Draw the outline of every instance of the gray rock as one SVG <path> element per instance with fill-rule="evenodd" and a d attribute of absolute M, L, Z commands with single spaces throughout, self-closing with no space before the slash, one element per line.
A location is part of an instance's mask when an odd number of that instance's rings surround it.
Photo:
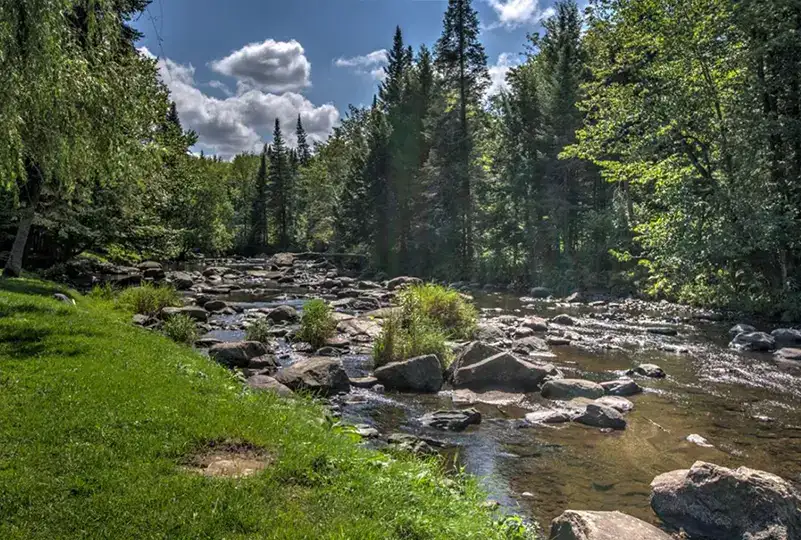
<path fill-rule="evenodd" d="M 218 312 L 223 310 L 229 306 L 225 302 L 220 300 L 213 300 L 206 302 L 203 306 L 204 309 L 211 312 Z"/>
<path fill-rule="evenodd" d="M 664 378 L 666 375 L 662 368 L 654 364 L 641 364 L 636 367 L 632 369 L 627 371 L 627 375 L 631 375 L 635 374 L 651 378 Z"/>
<path fill-rule="evenodd" d="M 652 491 L 651 505 L 655 513 L 669 526 L 683 529 L 690 535 L 716 540 L 746 539 L 751 540 L 796 540 L 801 538 L 801 494 L 787 481 L 770 473 L 743 467 L 734 470 L 699 461 L 688 470 L 677 470 L 657 476 L 651 484 Z"/>
<path fill-rule="evenodd" d="M 223 343 L 223 341 L 219 339 L 215 338 L 207 337 L 197 339 L 194 344 L 196 348 L 209 348 L 215 345 Z"/>
<path fill-rule="evenodd" d="M 795 329 L 785 328 L 780 328 L 772 331 L 771 334 L 777 348 L 790 347 L 796 347 L 801 345 L 801 331 Z"/>
<path fill-rule="evenodd" d="M 267 314 L 267 319 L 268 319 L 276 323 L 285 322 L 295 322 L 300 318 L 294 307 L 287 305 L 282 305 L 276 307 Z"/>
<path fill-rule="evenodd" d="M 522 326 L 515 330 L 514 335 L 514 339 L 521 339 L 533 336 L 536 332 L 533 329 Z"/>
<path fill-rule="evenodd" d="M 176 290 L 182 291 L 190 289 L 194 285 L 194 281 L 192 277 L 188 273 L 184 272 L 174 272 L 169 275 L 169 279 L 171 283 Z"/>
<path fill-rule="evenodd" d="M 555 409 L 553 410 L 545 410 L 532 412 L 525 415 L 525 419 L 528 423 L 535 424 L 553 424 L 564 423 L 572 421 L 577 415 L 576 411 L 564 409 Z"/>
<path fill-rule="evenodd" d="M 60 302 L 71 305 L 75 305 L 75 301 L 73 299 L 62 293 L 55 293 L 53 296 L 54 299 Z"/>
<path fill-rule="evenodd" d="M 547 336 L 545 342 L 546 340 L 547 345 L 554 346 L 566 346 L 571 344 L 573 342 L 569 339 L 564 337 L 558 336 Z"/>
<path fill-rule="evenodd" d="M 280 370 L 275 374 L 274 378 L 294 391 L 302 390 L 327 396 L 335 395 L 340 392 L 350 392 L 350 386 L 349 379 L 343 368 L 341 360 L 323 357 L 314 357 L 302 360 Z"/>
<path fill-rule="evenodd" d="M 386 285 L 389 290 L 394 290 L 405 286 L 422 284 L 423 283 L 422 279 L 415 277 L 401 276 L 389 280 Z"/>
<path fill-rule="evenodd" d="M 729 348 L 741 351 L 752 351 L 765 352 L 774 350 L 776 347 L 775 339 L 770 335 L 763 332 L 752 332 L 748 333 L 741 333 L 735 336 L 733 340 L 729 344 Z"/>
<path fill-rule="evenodd" d="M 481 414 L 474 408 L 459 410 L 441 410 L 425 414 L 420 420 L 424 425 L 438 429 L 453 431 L 462 431 L 470 425 L 481 423 Z"/>
<path fill-rule="evenodd" d="M 595 403 L 587 404 L 585 412 L 574 420 L 582 424 L 594 427 L 603 428 L 609 428 L 619 430 L 625 429 L 626 425 L 626 421 L 618 411 L 610 407 Z"/>
<path fill-rule="evenodd" d="M 502 352 L 476 362 L 461 362 L 453 372 L 452 381 L 454 387 L 476 390 L 502 390 L 512 392 L 528 392 L 536 390 L 546 377 L 558 374 L 556 368 L 551 364 L 541 364 L 525 361 L 507 353 Z"/>
<path fill-rule="evenodd" d="M 498 326 L 490 323 L 478 323 L 476 330 L 476 336 L 480 341 L 495 342 L 505 339 L 506 335 L 504 330 Z"/>
<path fill-rule="evenodd" d="M 248 361 L 247 368 L 251 369 L 260 370 L 274 370 L 280 367 L 280 364 L 275 357 L 271 354 L 267 354 L 253 358 Z"/>
<path fill-rule="evenodd" d="M 689 434 L 685 439 L 689 442 L 701 447 L 708 448 L 713 448 L 714 446 L 706 439 L 700 435 L 696 434 Z"/>
<path fill-rule="evenodd" d="M 601 398 L 605 392 L 603 387 L 597 383 L 591 381 L 578 379 L 555 379 L 547 381 L 543 384 L 541 392 L 542 396 L 549 399 L 568 400 L 578 397 L 583 397 L 591 399 Z"/>
<path fill-rule="evenodd" d="M 565 326 L 572 326 L 576 324 L 576 322 L 574 318 L 566 314 L 559 314 L 552 318 L 551 321 L 552 323 Z"/>
<path fill-rule="evenodd" d="M 672 327 L 646 327 L 646 332 L 651 334 L 658 335 L 670 336 L 674 336 L 678 335 L 677 329 Z"/>
<path fill-rule="evenodd" d="M 778 359 L 784 360 L 801 361 L 801 348 L 781 348 L 773 355 Z"/>
<path fill-rule="evenodd" d="M 230 367 L 247 367 L 252 359 L 266 355 L 268 351 L 262 343 L 254 341 L 241 341 L 239 342 L 227 342 L 214 345 L 209 349 L 209 356 L 217 362 Z"/>
<path fill-rule="evenodd" d="M 550 290 L 544 287 L 535 287 L 530 289 L 529 293 L 532 298 L 543 299 L 548 298 L 551 294 Z"/>
<path fill-rule="evenodd" d="M 377 380 L 388 389 L 419 392 L 435 392 L 439 391 L 443 383 L 442 365 L 436 355 L 427 355 L 402 361 L 389 363 L 376 369 L 374 374 Z"/>
<path fill-rule="evenodd" d="M 634 408 L 634 404 L 629 400 L 621 396 L 606 395 L 593 401 L 596 404 L 608 407 L 614 409 L 622 414 L 629 412 Z"/>
<path fill-rule="evenodd" d="M 163 268 L 161 264 L 155 261 L 145 261 L 137 265 L 137 269 L 143 272 L 150 270 L 162 270 Z"/>
<path fill-rule="evenodd" d="M 272 377 L 261 374 L 257 374 L 248 378 L 246 382 L 249 387 L 255 390 L 262 390 L 275 392 L 276 394 L 287 397 L 294 394 L 292 390 Z"/>
<path fill-rule="evenodd" d="M 585 301 L 584 296 L 581 292 L 574 292 L 565 298 L 565 302 L 570 303 L 582 303 Z"/>
<path fill-rule="evenodd" d="M 618 512 L 604 512 L 567 510 L 552 521 L 549 540 L 672 540 L 668 534 L 647 523 L 626 514 Z"/>
<path fill-rule="evenodd" d="M 378 383 L 378 379 L 375 377 L 361 377 L 357 378 L 353 377 L 350 378 L 350 382 L 351 386 L 358 388 L 371 388 L 375 387 Z"/>
<path fill-rule="evenodd" d="M 548 343 L 542 339 L 532 336 L 530 336 L 517 340 L 514 345 L 515 351 L 534 352 L 545 352 L 549 350 Z"/>
<path fill-rule="evenodd" d="M 357 424 L 353 426 L 354 431 L 363 438 L 373 439 L 374 438 L 378 438 L 380 434 L 378 430 L 368 424 Z"/>
<path fill-rule="evenodd" d="M 142 276 L 147 279 L 158 281 L 165 279 L 166 275 L 163 269 L 159 268 L 149 268 L 142 271 Z"/>
<path fill-rule="evenodd" d="M 227 274 L 231 272 L 230 268 L 224 267 L 207 267 L 202 273 L 203 277 L 222 276 Z"/>
<path fill-rule="evenodd" d="M 343 352 L 337 348 L 329 346 L 324 346 L 316 351 L 315 356 L 335 357 L 340 356 Z"/>
<path fill-rule="evenodd" d="M 601 382 L 600 384 L 608 395 L 617 396 L 628 396 L 641 393 L 643 390 L 635 381 L 629 378 L 624 378 L 616 380 Z"/>
<path fill-rule="evenodd" d="M 208 313 L 202 308 L 198 306 L 187 306 L 183 307 L 166 307 L 162 309 L 160 316 L 164 321 L 176 315 L 183 314 L 198 322 L 207 322 L 208 318 Z"/>
<path fill-rule="evenodd" d="M 425 440 L 410 434 L 398 433 L 388 436 L 388 443 L 390 448 L 396 451 L 412 453 L 418 455 L 432 455 L 436 454 L 436 450 Z"/>
<path fill-rule="evenodd" d="M 730 337 L 733 338 L 741 333 L 752 333 L 757 331 L 757 329 L 750 325 L 741 323 L 732 327 L 728 332 Z"/>
<path fill-rule="evenodd" d="M 548 329 L 548 324 L 546 320 L 542 318 L 538 317 L 529 317 L 524 319 L 522 323 L 522 327 L 528 328 L 536 332 L 546 332 Z"/>

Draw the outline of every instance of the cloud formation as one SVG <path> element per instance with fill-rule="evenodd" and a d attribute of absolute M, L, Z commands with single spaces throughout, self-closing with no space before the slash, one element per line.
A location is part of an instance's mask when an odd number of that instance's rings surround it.
<path fill-rule="evenodd" d="M 274 92 L 297 91 L 310 85 L 311 65 L 305 56 L 304 50 L 300 43 L 294 40 L 283 42 L 268 39 L 261 43 L 250 43 L 221 59 L 213 61 L 209 64 L 212 70 L 237 79 L 238 83 L 248 88 Z"/>
<path fill-rule="evenodd" d="M 338 67 L 350 69 L 356 73 L 363 75 L 368 75 L 376 80 L 381 81 L 385 78 L 384 68 L 388 61 L 388 51 L 385 49 L 380 49 L 367 54 L 346 58 L 341 57 L 333 61 L 334 65 Z"/>
<path fill-rule="evenodd" d="M 194 78 L 195 70 L 193 66 L 179 64 L 167 58 L 157 59 L 160 77 L 171 93 L 171 99 L 175 101 L 183 126 L 198 133 L 197 149 L 226 158 L 245 151 L 260 151 L 265 139 L 271 133 L 276 117 L 280 120 L 289 143 L 294 144 L 294 126 L 299 113 L 311 141 L 323 141 L 328 137 L 339 120 L 339 111 L 331 104 L 316 106 L 303 96 L 295 92 L 270 93 L 254 88 L 247 89 L 237 81 L 240 91 L 223 99 L 212 97 L 200 90 Z M 144 47 L 139 52 L 154 59 L 154 56 Z M 205 84 L 216 87 L 215 80 Z"/>
<path fill-rule="evenodd" d="M 491 84 L 486 94 L 490 96 L 497 94 L 507 89 L 506 76 L 510 69 L 520 64 L 520 61 L 510 53 L 504 53 L 500 54 L 496 63 L 488 67 L 489 74 L 491 79 Z"/>
<path fill-rule="evenodd" d="M 498 23 L 492 27 L 502 26 L 510 29 L 529 24 L 535 24 L 554 15 L 556 11 L 551 7 L 541 11 L 538 0 L 486 0 L 498 16 Z"/>

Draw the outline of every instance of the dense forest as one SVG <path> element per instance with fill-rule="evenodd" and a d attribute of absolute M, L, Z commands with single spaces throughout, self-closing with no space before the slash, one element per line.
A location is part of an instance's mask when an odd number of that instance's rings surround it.
<path fill-rule="evenodd" d="M 539 35 L 530 35 L 523 61 L 509 72 L 503 92 L 488 96 L 490 78 L 477 13 L 469 0 L 449 0 L 440 38 L 429 47 L 408 45 L 399 27 L 394 34 L 382 84 L 369 108 L 352 108 L 328 140 L 311 148 L 299 116 L 297 125 L 276 125 L 272 140 L 259 155 L 243 154 L 228 160 L 191 153 L 197 135 L 185 129 L 152 60 L 137 52 L 131 20 L 150 0 L 22 0 L 0 4 L 0 209 L 3 225 L 0 243 L 8 274 L 18 274 L 23 266 L 40 268 L 89 251 L 118 262 L 146 256 L 165 259 L 296 250 L 365 253 L 375 273 L 528 287 L 542 284 L 557 292 L 580 290 L 641 293 L 688 302 L 795 316 L 800 314 L 801 211 L 801 3 L 784 0 L 594 0 L 583 13 L 572 0 L 561 1 Z M 298 144 L 290 148 L 285 131 L 294 130 Z"/>

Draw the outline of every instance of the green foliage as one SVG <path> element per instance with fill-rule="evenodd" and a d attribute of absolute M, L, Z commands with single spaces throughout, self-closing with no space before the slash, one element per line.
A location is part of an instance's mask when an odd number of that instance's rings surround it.
<path fill-rule="evenodd" d="M 458 291 L 436 284 L 426 283 L 405 288 L 399 295 L 399 303 L 405 315 L 410 318 L 415 317 L 418 313 L 434 322 L 449 339 L 471 339 L 476 329 L 478 311 L 473 304 L 461 296 Z"/>
<path fill-rule="evenodd" d="M 174 288 L 170 286 L 153 285 L 149 283 L 144 283 L 140 286 L 136 287 L 130 287 L 123 290 L 117 295 L 117 304 L 124 309 L 140 314 L 149 315 L 156 315 L 165 307 L 177 306 L 181 305 L 180 296 Z"/>
<path fill-rule="evenodd" d="M 162 330 L 165 335 L 175 342 L 191 345 L 198 339 L 198 332 L 196 324 L 194 320 L 188 316 L 183 314 L 179 314 L 169 318 L 164 323 Z"/>
<path fill-rule="evenodd" d="M 327 339 L 333 336 L 337 325 L 336 320 L 334 319 L 332 310 L 328 303 L 320 299 L 312 299 L 303 306 L 301 321 L 301 326 L 298 336 L 299 340 L 310 343 L 313 347 L 317 348 L 322 347 Z"/>
<path fill-rule="evenodd" d="M 452 353 L 446 344 L 446 335 L 435 322 L 416 311 L 410 314 L 394 315 L 385 320 L 380 334 L 373 345 L 373 356 L 375 368 L 391 362 L 400 361 L 419 356 L 432 354 L 436 355 L 445 368 L 452 362 Z"/>
<path fill-rule="evenodd" d="M 227 369 L 161 335 L 130 326 L 128 317 L 102 303 L 75 294 L 78 306 L 68 306 L 51 299 L 59 289 L 48 283 L 23 280 L 0 281 L 0 362 L 3 366 L 3 398 L 0 402 L 0 444 L 3 449 L 3 518 L 0 522 L 0 539 L 61 538 L 75 531 L 88 538 L 146 538 L 163 536 L 165 531 L 178 538 L 230 538 L 234 537 L 383 539 L 405 530 L 425 539 L 506 540 L 522 538 L 496 523 L 494 513 L 482 506 L 486 496 L 472 477 L 446 478 L 437 461 L 424 462 L 410 457 L 391 457 L 356 445 L 350 436 L 321 421 L 324 409 L 310 400 L 282 398 L 271 392 L 247 392 Z M 246 441 L 270 455 L 269 467 L 245 479 L 209 478 L 189 472 L 181 464 L 206 443 L 236 439 Z M 223 507 L 225 516 L 197 509 Z"/>
<path fill-rule="evenodd" d="M 271 324 L 269 320 L 265 318 L 261 318 L 254 321 L 246 328 L 245 333 L 246 339 L 250 341 L 256 341 L 266 343 L 270 341 L 272 337 L 270 333 Z"/>
<path fill-rule="evenodd" d="M 106 282 L 106 283 L 94 285 L 90 291 L 89 296 L 94 299 L 106 301 L 111 301 L 115 299 L 117 295 L 117 293 L 110 283 Z"/>

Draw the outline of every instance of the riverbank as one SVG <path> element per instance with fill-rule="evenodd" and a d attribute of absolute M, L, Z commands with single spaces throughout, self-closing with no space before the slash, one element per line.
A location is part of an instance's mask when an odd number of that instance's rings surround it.
<path fill-rule="evenodd" d="M 130 316 L 106 304 L 39 280 L 0 280 L 0 466 L 0 538 L 102 537 L 107 538 L 183 537 L 234 538 L 522 538 L 522 531 L 501 530 L 485 503 L 485 497 L 471 478 L 445 477 L 435 464 L 401 456 L 392 457 L 357 447 L 358 436 L 333 426 L 321 407 L 305 399 L 282 399 L 273 393 L 245 390 L 232 372 L 157 334 L 130 325 Z M 66 293 L 76 304 L 53 299 L 56 292 Z"/>

